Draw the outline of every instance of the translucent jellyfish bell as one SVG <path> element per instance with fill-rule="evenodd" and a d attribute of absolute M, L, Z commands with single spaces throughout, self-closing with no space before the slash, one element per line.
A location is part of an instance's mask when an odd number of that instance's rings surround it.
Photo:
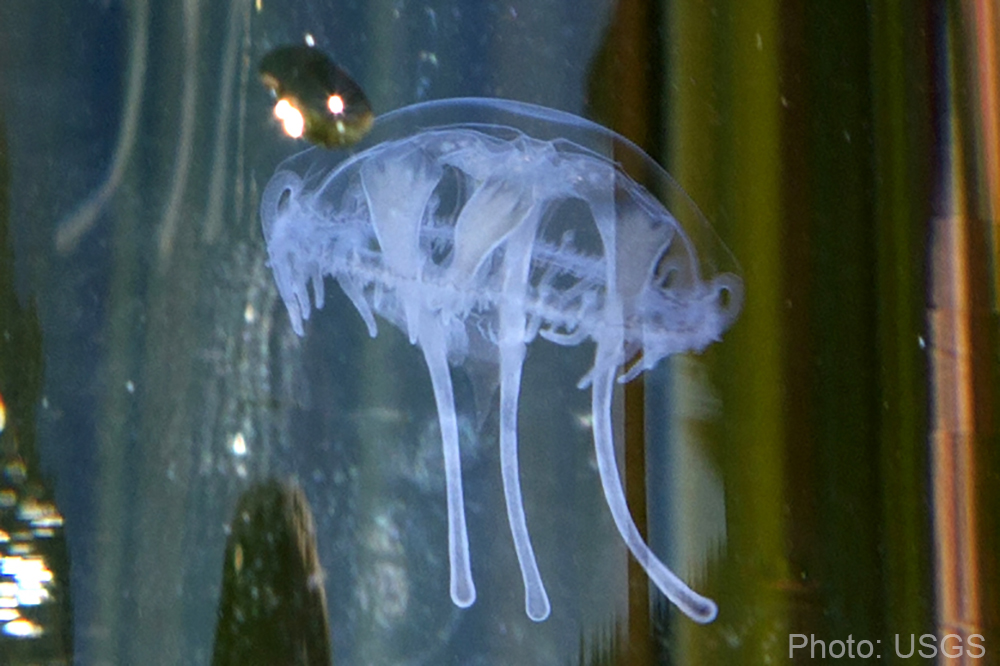
<path fill-rule="evenodd" d="M 278 167 L 262 197 L 261 216 L 271 267 L 294 329 L 301 336 L 313 306 L 323 308 L 325 276 L 333 277 L 356 307 L 372 336 L 378 334 L 375 314 L 401 329 L 422 351 L 431 377 L 443 442 L 449 524 L 450 587 L 453 603 L 465 608 L 475 601 L 465 517 L 457 420 L 449 365 L 461 367 L 472 353 L 499 365 L 501 466 L 507 514 L 524 583 L 527 615 L 538 622 L 550 614 L 550 604 L 533 552 L 520 490 L 517 450 L 518 401 L 526 346 L 538 336 L 567 347 L 591 340 L 595 346 L 594 364 L 578 385 L 591 388 L 594 447 L 603 489 L 618 532 L 656 586 L 693 621 L 710 622 L 718 613 L 715 603 L 691 590 L 653 554 L 637 530 L 628 509 L 616 463 L 611 416 L 614 381 L 628 381 L 670 354 L 701 350 L 720 337 L 740 313 L 744 289 L 734 261 L 687 196 L 661 168 L 632 143 L 608 129 L 567 113 L 510 101 L 485 99 L 454 99 L 413 105 L 381 117 L 353 156 L 312 149 L 291 158 Z"/>

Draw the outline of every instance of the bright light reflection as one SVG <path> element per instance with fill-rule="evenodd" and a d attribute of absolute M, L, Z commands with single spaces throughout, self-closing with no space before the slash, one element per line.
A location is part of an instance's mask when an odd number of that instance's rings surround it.
<path fill-rule="evenodd" d="M 42 627 L 24 618 L 6 623 L 3 628 L 3 633 L 20 638 L 33 638 L 41 636 L 44 632 Z"/>
<path fill-rule="evenodd" d="M 327 107 L 333 115 L 339 115 L 343 113 L 346 105 L 341 95 L 337 94 L 333 94 L 328 99 Z"/>
<path fill-rule="evenodd" d="M 53 581 L 53 573 L 47 568 L 44 558 L 36 556 L 32 557 L 8 556 L 0 559 L 0 575 L 13 578 L 13 582 L 7 581 L 0 582 L 0 607 L 9 608 L 16 608 L 20 606 L 37 606 L 49 600 L 51 595 L 45 586 Z"/>
<path fill-rule="evenodd" d="M 42 527 L 49 528 L 62 526 L 64 520 L 53 504 L 30 499 L 26 499 L 20 505 L 18 511 L 18 516 L 20 519 L 31 523 L 33 527 Z"/>
<path fill-rule="evenodd" d="M 12 582 L 0 582 L 0 608 L 9 609 L 16 609 L 18 606 L 17 599 L 18 587 L 16 583 Z"/>
<path fill-rule="evenodd" d="M 279 99 L 274 107 L 274 116 L 281 121 L 284 130 L 287 135 L 293 138 L 301 138 L 304 131 L 304 119 L 300 111 L 285 99 Z"/>
<path fill-rule="evenodd" d="M 245 439 L 241 432 L 236 434 L 233 438 L 231 446 L 233 453 L 238 456 L 244 456 L 247 452 L 247 447 Z"/>

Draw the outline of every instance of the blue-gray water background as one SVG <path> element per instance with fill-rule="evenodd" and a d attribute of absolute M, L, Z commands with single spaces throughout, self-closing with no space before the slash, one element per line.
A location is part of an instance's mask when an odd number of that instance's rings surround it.
<path fill-rule="evenodd" d="M 334 659 L 339 664 L 779 663 L 788 657 L 790 633 L 881 642 L 881 662 L 894 663 L 893 637 L 983 634 L 991 658 L 999 648 L 997 396 L 998 25 L 992 3 L 795 3 L 776 0 L 685 2 L 396 2 L 150 0 L 44 3 L 16 0 L 0 4 L 0 131 L 4 135 L 0 262 L 0 388 L 8 410 L 3 446 L 16 445 L 65 518 L 69 576 L 72 650 L 78 663 L 206 663 L 211 654 L 227 524 L 240 493 L 254 478 L 295 477 L 312 505 L 326 581 Z M 624 552 L 604 505 L 590 453 L 587 394 L 573 388 L 591 352 L 535 345 L 525 370 L 521 460 L 529 525 L 554 608 L 545 624 L 528 621 L 501 498 L 494 427 L 477 428 L 468 386 L 457 386 L 467 439 L 463 455 L 477 604 L 461 612 L 448 599 L 443 482 L 429 382 L 419 352 L 387 325 L 373 342 L 349 302 L 335 288 L 304 341 L 293 337 L 267 268 L 256 208 L 260 192 L 280 160 L 303 147 L 278 134 L 254 67 L 263 53 L 307 33 L 357 77 L 379 112 L 427 99 L 472 95 L 517 99 L 583 114 L 634 139 L 678 178 L 743 266 L 748 300 L 738 325 L 707 353 L 663 366 L 625 396 L 624 458 L 632 508 L 657 552 L 721 607 L 717 622 L 698 627 L 662 603 Z"/>

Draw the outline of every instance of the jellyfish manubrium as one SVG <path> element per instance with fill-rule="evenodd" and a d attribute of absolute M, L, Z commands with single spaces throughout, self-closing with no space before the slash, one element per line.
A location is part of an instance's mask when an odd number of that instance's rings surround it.
<path fill-rule="evenodd" d="M 703 624 L 716 618 L 717 604 L 689 588 L 647 547 L 629 512 L 616 463 L 611 415 L 614 381 L 627 382 L 671 354 L 704 349 L 733 323 L 742 306 L 743 288 L 738 272 L 724 272 L 709 261 L 729 255 L 696 208 L 671 178 L 635 145 L 610 130 L 570 114 L 511 101 L 469 98 L 420 103 L 382 116 L 353 156 L 311 149 L 280 164 L 262 195 L 261 218 L 270 264 L 294 331 L 301 336 L 313 306 L 323 308 L 325 275 L 335 278 L 375 337 L 376 314 L 400 328 L 422 352 L 429 371 L 440 424 L 445 465 L 451 598 L 459 608 L 475 602 L 464 506 L 457 420 L 450 369 L 473 355 L 497 364 L 499 372 L 499 442 L 506 510 L 524 583 L 527 615 L 537 622 L 549 617 L 550 604 L 531 546 L 520 489 L 517 448 L 518 401 L 526 346 L 538 336 L 562 346 L 594 343 L 594 364 L 577 385 L 591 388 L 593 438 L 601 483 L 617 529 L 656 587 L 690 618 Z"/>

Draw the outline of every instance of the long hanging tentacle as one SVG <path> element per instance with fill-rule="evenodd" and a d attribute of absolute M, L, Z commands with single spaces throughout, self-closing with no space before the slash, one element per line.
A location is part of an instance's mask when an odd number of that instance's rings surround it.
<path fill-rule="evenodd" d="M 501 409 L 500 432 L 501 467 L 507 513 L 525 589 L 525 606 L 527 615 L 534 621 L 542 621 L 548 617 L 551 609 L 550 602 L 540 575 L 527 527 L 520 485 L 518 463 L 517 418 L 520 384 L 525 351 L 524 343 L 501 345 L 500 355 L 501 371 Z"/>
<path fill-rule="evenodd" d="M 617 528 L 628 548 L 657 587 L 683 612 L 694 621 L 704 624 L 713 621 L 717 614 L 717 606 L 713 601 L 695 592 L 682 581 L 653 554 L 637 529 L 629 511 L 618 471 L 614 447 L 611 414 L 613 391 L 617 369 L 614 365 L 602 364 L 599 370 L 595 368 L 593 376 L 592 394 L 593 426 L 595 450 L 601 481 L 608 505 Z M 600 348 L 596 357 L 601 358 Z"/>
<path fill-rule="evenodd" d="M 452 383 L 447 358 L 444 333 L 432 330 L 428 335 L 420 334 L 420 343 L 431 378 L 441 432 L 446 481 L 447 498 L 449 559 L 450 565 L 450 593 L 454 604 L 464 609 L 475 603 L 476 591 L 471 572 L 468 537 L 464 504 L 458 429 Z M 424 315 L 422 328 L 427 325 L 429 317 Z"/>
<path fill-rule="evenodd" d="M 527 527 L 521 491 L 518 464 L 517 416 L 522 370 L 525 356 L 527 315 L 523 300 L 527 287 L 532 247 L 534 243 L 539 219 L 539 209 L 531 206 L 522 218 L 506 221 L 505 228 L 512 229 L 506 239 L 504 267 L 503 293 L 510 296 L 499 304 L 499 340 L 501 411 L 500 433 L 501 463 L 506 509 L 525 589 L 525 612 L 533 621 L 541 621 L 549 617 L 551 606 L 540 575 Z"/>

